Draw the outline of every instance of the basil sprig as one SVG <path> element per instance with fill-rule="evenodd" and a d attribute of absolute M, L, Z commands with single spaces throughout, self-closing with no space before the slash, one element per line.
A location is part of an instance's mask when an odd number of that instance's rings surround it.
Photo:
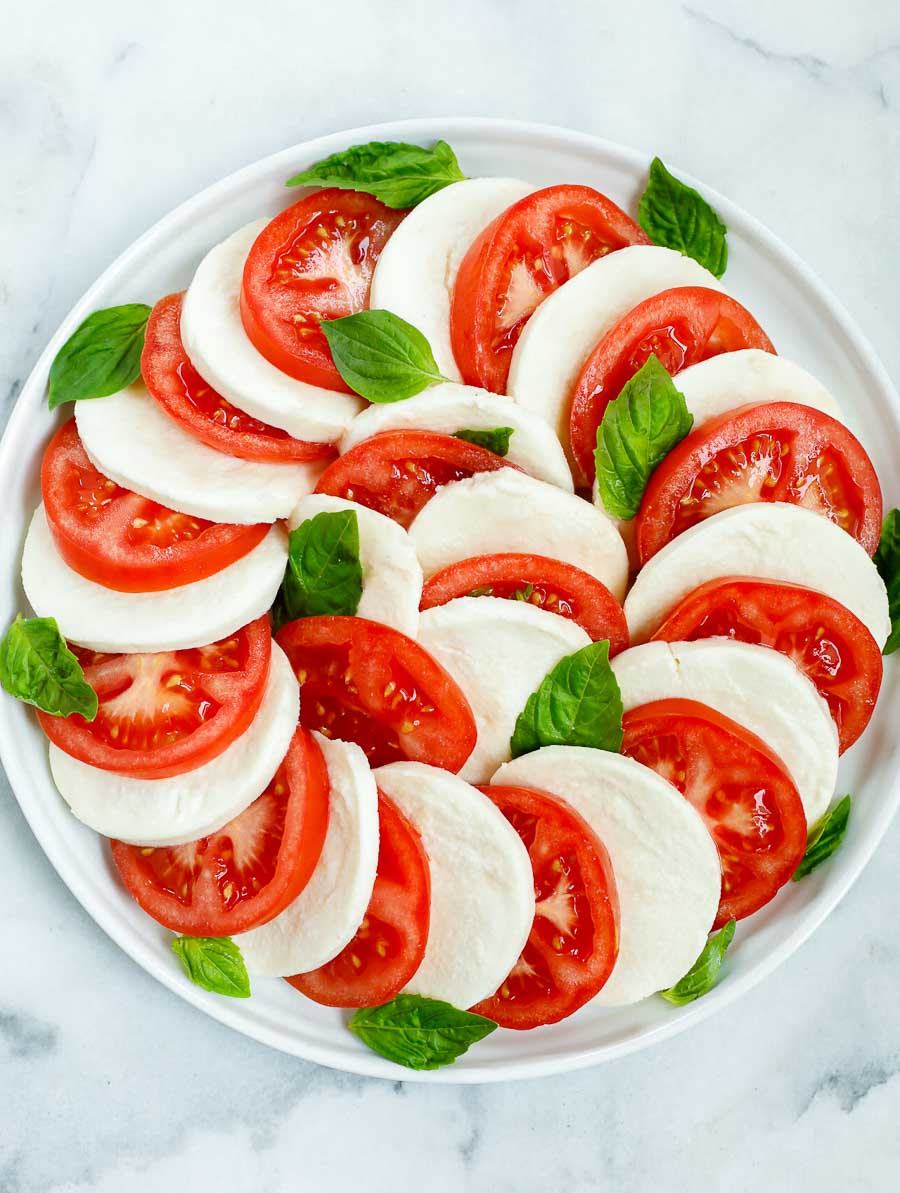
<path fill-rule="evenodd" d="M 604 640 L 593 643 L 565 657 L 551 670 L 528 700 L 516 723 L 510 746 L 513 758 L 549 745 L 565 745 L 584 746 L 616 752 L 620 749 L 623 738 L 623 704 L 618 684 L 609 662 L 609 642 Z"/>
<path fill-rule="evenodd" d="M 48 405 L 51 410 L 66 402 L 110 396 L 131 384 L 140 376 L 140 362 L 146 327 L 152 309 L 144 304 L 127 304 L 94 312 L 80 325 L 57 353 L 49 373 Z"/>
<path fill-rule="evenodd" d="M 726 234 L 728 229 L 710 204 L 694 189 L 681 182 L 668 171 L 660 158 L 655 157 L 651 164 L 646 188 L 640 200 L 638 212 L 639 223 L 655 244 L 674 249 L 696 260 L 718 278 L 724 274 L 728 258 Z"/>
<path fill-rule="evenodd" d="M 440 373 L 427 339 L 416 327 L 389 311 L 374 309 L 321 323 L 335 364 L 344 381 L 357 393 L 371 402 L 380 404 L 391 403 L 412 397 L 431 385 L 448 380 Z"/>
<path fill-rule="evenodd" d="M 810 829 L 805 853 L 791 880 L 796 882 L 804 878 L 835 853 L 842 843 L 846 833 L 851 813 L 851 797 L 849 793 L 839 800 L 837 804 L 820 817 Z"/>
<path fill-rule="evenodd" d="M 328 157 L 289 179 L 286 186 L 313 185 L 357 190 L 371 194 L 387 206 L 396 209 L 409 209 L 446 186 L 465 179 L 452 148 L 440 139 L 431 149 L 400 142 L 372 142 L 351 147 Z"/>
<path fill-rule="evenodd" d="M 211 992 L 229 997 L 246 998 L 251 996 L 250 982 L 240 948 L 229 938 L 204 938 L 188 936 L 181 936 L 173 939 L 171 947 L 178 958 L 187 977 L 195 984 Z"/>
<path fill-rule="evenodd" d="M 355 615 L 362 595 L 363 575 L 360 554 L 358 518 L 355 510 L 323 511 L 304 521 L 290 533 L 288 558 L 285 575 L 273 614 L 276 630 L 286 622 L 299 618 L 322 615 Z"/>
<path fill-rule="evenodd" d="M 496 1030 L 497 1024 L 483 1016 L 460 1010 L 444 1001 L 408 994 L 400 994 L 387 1004 L 357 1011 L 349 1021 L 348 1028 L 371 1049 L 387 1059 L 414 1070 L 433 1070 L 451 1064 L 471 1046 Z"/>
<path fill-rule="evenodd" d="M 454 433 L 454 437 L 484 448 L 502 457 L 508 454 L 511 439 L 514 429 L 509 427 L 498 427 L 486 429 L 462 429 Z"/>
<path fill-rule="evenodd" d="M 39 618 L 25 619 L 19 614 L 0 641 L 0 685 L 11 695 L 51 715 L 67 717 L 78 713 L 88 721 L 94 721 L 98 710 L 98 700 L 95 690 L 86 682 L 80 662 L 69 649 L 53 618 Z"/>
<path fill-rule="evenodd" d="M 638 372 L 624 385 L 617 398 L 608 404 L 597 432 L 595 459 L 599 495 L 605 509 L 612 516 L 626 520 L 635 517 L 652 473 L 665 457 L 691 430 L 694 418 L 688 411 L 685 399 L 655 355 L 651 355 Z"/>
<path fill-rule="evenodd" d="M 887 589 L 892 630 L 882 651 L 886 656 L 900 648 L 900 510 L 894 508 L 889 511 L 884 520 L 880 541 L 874 557 L 874 561 Z"/>
<path fill-rule="evenodd" d="M 662 997 L 674 1005 L 679 1006 L 685 1005 L 705 995 L 718 984 L 723 960 L 735 933 L 736 923 L 733 919 L 726 923 L 720 931 L 711 936 L 696 962 L 687 973 L 673 987 L 660 992 Z"/>

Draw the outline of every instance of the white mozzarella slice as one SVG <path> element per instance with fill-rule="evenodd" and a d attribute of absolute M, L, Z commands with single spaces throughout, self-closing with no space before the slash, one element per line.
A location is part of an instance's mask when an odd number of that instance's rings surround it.
<path fill-rule="evenodd" d="M 413 543 L 404 528 L 382 514 L 342 498 L 326 495 L 314 494 L 301 499 L 288 522 L 291 530 L 319 513 L 352 510 L 357 514 L 360 546 L 360 560 L 363 572 L 363 591 L 357 612 L 358 616 L 390 626 L 411 637 L 415 637 L 418 625 L 423 576 Z"/>
<path fill-rule="evenodd" d="M 863 548 L 846 532 L 820 514 L 792 504 L 759 502 L 741 505 L 720 512 L 686 530 L 661 549 L 642 567 L 624 605 L 632 642 L 645 642 L 667 615 L 688 593 L 712 578 L 737 575 L 773 579 L 809 587 L 832 597 L 851 610 L 867 627 L 881 647 L 886 642 L 891 626 L 886 589 L 876 567 Z"/>
<path fill-rule="evenodd" d="M 628 573 L 627 553 L 621 537 L 610 518 L 579 497 L 508 467 L 451 483 L 439 489 L 414 520 L 409 531 L 427 578 L 452 562 L 483 554 L 514 552 L 538 554 L 575 565 L 603 582 L 619 601 L 624 596 Z"/>
<path fill-rule="evenodd" d="M 301 496 L 312 491 L 328 461 L 282 463 L 241 460 L 218 451 L 194 438 L 166 413 L 139 382 L 109 397 L 76 403 L 76 425 L 86 453 L 96 468 L 116 483 L 162 505 L 195 517 L 226 523 L 249 524 L 274 521 L 287 516 Z"/>
<path fill-rule="evenodd" d="M 37 616 L 55 617 L 64 638 L 98 652 L 135 653 L 194 648 L 220 640 L 270 609 L 283 577 L 287 556 L 287 535 L 280 525 L 273 526 L 263 540 L 242 558 L 208 578 L 168 590 L 143 593 L 129 593 L 112 590 L 83 577 L 68 566 L 57 552 L 42 504 L 35 512 L 25 542 L 22 561 L 22 582 L 28 599 Z"/>
<path fill-rule="evenodd" d="M 535 906 L 533 873 L 527 851 L 515 830 L 489 799 L 456 775 L 421 763 L 400 761 L 375 770 L 377 786 L 391 798 L 419 831 L 429 860 L 431 883 L 430 927 L 425 956 L 405 992 L 441 999 L 463 1010 L 494 994 L 518 960 L 532 926 Z"/>
<path fill-rule="evenodd" d="M 717 911 L 720 895 L 720 862 L 713 840 L 696 811 L 672 785 L 648 768 L 628 758 L 608 752 L 581 747 L 550 746 L 520 757 L 500 768 L 491 783 L 528 786 L 553 792 L 571 804 L 596 832 L 608 850 L 616 884 L 620 913 L 619 954 L 610 978 L 593 1001 L 602 1006 L 630 1005 L 676 983 L 691 967 L 703 949 Z"/>
<path fill-rule="evenodd" d="M 508 386 L 509 395 L 525 408 L 545 419 L 553 427 L 564 446 L 569 444 L 569 412 L 572 391 L 583 366 L 594 347 L 621 318 L 640 303 L 655 294 L 674 287 L 699 286 L 723 290 L 717 279 L 697 262 L 670 249 L 655 246 L 639 245 L 621 249 L 595 261 L 544 300 L 524 326 L 512 357 Z"/>
<path fill-rule="evenodd" d="M 197 371 L 219 394 L 248 414 L 305 441 L 336 442 L 365 403 L 355 395 L 329 390 L 300 381 L 281 371 L 258 352 L 246 334 L 240 315 L 240 293 L 244 266 L 249 250 L 268 220 L 258 220 L 242 228 L 211 250 L 200 264 L 185 295 L 180 326 L 185 351 Z"/>
<path fill-rule="evenodd" d="M 626 650 L 612 660 L 612 668 L 619 684 L 625 710 L 662 699 L 687 699 L 707 705 L 754 733 L 778 756 L 790 774 L 799 793 L 810 824 L 826 810 L 834 792 L 838 763 L 838 734 L 827 704 L 811 681 L 786 656 L 770 648 L 723 638 L 711 638 L 690 642 L 652 642 Z"/>
<path fill-rule="evenodd" d="M 529 697 L 559 660 L 589 644 L 590 638 L 579 625 L 523 602 L 487 597 L 462 597 L 420 613 L 419 642 L 443 665 L 459 685 L 470 705 L 477 725 L 477 744 L 459 774 L 473 783 L 485 783 L 497 767 L 510 757 L 510 742 L 517 719 Z"/>
<path fill-rule="evenodd" d="M 316 732 L 315 737 L 324 755 L 330 786 L 328 827 L 320 856 L 308 884 L 287 908 L 267 923 L 235 937 L 251 974 L 280 977 L 309 972 L 333 959 L 352 939 L 365 915 L 375 882 L 379 845 L 378 797 L 375 782 L 362 749 L 352 743 L 330 740 Z"/>
<path fill-rule="evenodd" d="M 694 418 L 694 430 L 713 418 L 745 405 L 773 402 L 788 402 L 810 406 L 837 419 L 842 418 L 838 403 L 826 388 L 800 366 L 782 357 L 757 349 L 745 349 L 717 355 L 690 367 L 677 374 L 676 385 L 685 397 L 688 409 Z"/>
<path fill-rule="evenodd" d="M 370 307 L 390 310 L 418 328 L 428 339 L 440 372 L 451 380 L 462 380 L 453 354 L 450 335 L 450 307 L 456 275 L 467 250 L 480 233 L 502 212 L 534 189 L 530 184 L 514 179 L 488 177 L 461 181 L 436 192 L 413 209 L 394 232 L 382 251 L 374 271 L 370 299 Z"/>
<path fill-rule="evenodd" d="M 250 726 L 215 759 L 183 775 L 153 780 L 141 779 L 95 768 L 50 745 L 50 767 L 56 787 L 77 818 L 102 835 L 142 846 L 167 846 L 188 843 L 217 831 L 243 811 L 265 790 L 285 755 L 297 725 L 299 713 L 299 686 L 286 656 L 273 641 L 271 663 L 262 702 Z"/>
<path fill-rule="evenodd" d="M 428 430 L 451 435 L 462 429 L 488 429 L 510 426 L 513 430 L 506 459 L 534 477 L 572 493 L 574 487 L 570 470 L 559 441 L 543 420 L 522 409 L 508 398 L 476 387 L 448 383 L 435 386 L 412 398 L 401 402 L 371 406 L 355 418 L 340 444 L 342 454 L 377 433 L 405 429 Z"/>

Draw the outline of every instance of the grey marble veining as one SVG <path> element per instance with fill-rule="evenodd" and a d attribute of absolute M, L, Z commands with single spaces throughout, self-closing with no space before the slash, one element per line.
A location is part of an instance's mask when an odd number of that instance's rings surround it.
<path fill-rule="evenodd" d="M 613 5 L 590 0 L 456 0 L 452 3 L 348 0 L 338 9 L 271 0 L 239 4 L 36 0 L 5 21 L 0 57 L 0 423 L 43 345 L 71 304 L 110 260 L 175 203 L 243 163 L 311 135 L 380 119 L 442 113 L 507 115 L 569 125 L 658 152 L 731 196 L 788 241 L 841 296 L 895 376 L 900 372 L 896 280 L 900 273 L 900 11 L 892 0 L 775 0 Z M 428 1088 L 355 1079 L 281 1056 L 212 1022 L 154 983 L 104 936 L 56 878 L 4 785 L 0 798 L 0 1193 L 154 1193 L 164 1189 L 297 1191 L 572 1193 L 779 1193 L 802 1186 L 824 1193 L 889 1193 L 900 1170 L 900 825 L 895 825 L 859 883 L 813 939 L 759 988 L 722 1014 L 663 1046 L 588 1072 L 510 1086 Z"/>

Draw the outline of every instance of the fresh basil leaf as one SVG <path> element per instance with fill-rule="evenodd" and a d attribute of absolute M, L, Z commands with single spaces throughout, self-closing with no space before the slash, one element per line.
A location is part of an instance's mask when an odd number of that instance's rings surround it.
<path fill-rule="evenodd" d="M 426 337 L 414 326 L 390 312 L 376 309 L 364 311 L 334 320 L 322 321 L 321 326 L 329 345 L 335 365 L 345 382 L 356 392 L 371 402 L 382 404 L 403 400 L 417 394 L 432 384 L 448 380 L 439 371 Z"/>
<path fill-rule="evenodd" d="M 311 185 L 351 189 L 371 194 L 388 207 L 399 209 L 411 208 L 446 186 L 465 179 L 452 148 L 441 139 L 430 149 L 399 142 L 373 142 L 355 146 L 332 155 L 288 180 L 287 186 Z"/>
<path fill-rule="evenodd" d="M 363 577 L 360 555 L 358 518 L 354 509 L 322 512 L 304 521 L 290 534 L 288 561 L 275 612 L 276 630 L 286 622 L 305 617 L 324 615 L 355 615 L 362 595 Z"/>
<path fill-rule="evenodd" d="M 885 655 L 893 654 L 900 646 L 900 510 L 894 508 L 889 511 L 884 520 L 880 541 L 874 557 L 874 561 L 887 589 L 892 630 L 883 649 Z"/>
<path fill-rule="evenodd" d="M 416 995 L 400 994 L 387 1004 L 357 1011 L 347 1025 L 367 1046 L 387 1059 L 414 1070 L 432 1070 L 451 1064 L 471 1046 L 494 1031 L 498 1025 L 483 1016 L 460 1010 L 446 1002 Z"/>
<path fill-rule="evenodd" d="M 456 432 L 455 437 L 491 451 L 499 456 L 504 457 L 508 454 L 510 442 L 514 429 L 509 427 L 498 427 L 489 429 L 463 429 Z"/>
<path fill-rule="evenodd" d="M 593 643 L 565 657 L 551 670 L 528 700 L 516 723 L 510 745 L 512 756 L 517 757 L 547 745 L 569 745 L 584 746 L 616 752 L 620 749 L 623 737 L 622 725 L 623 705 L 617 681 L 609 663 L 609 642 L 605 640 Z"/>
<path fill-rule="evenodd" d="M 673 987 L 660 992 L 661 996 L 674 1005 L 683 1006 L 705 995 L 717 985 L 720 978 L 720 970 L 727 950 L 735 934 L 736 922 L 733 918 L 726 923 L 720 931 L 711 936 L 696 962 L 687 973 Z"/>
<path fill-rule="evenodd" d="M 236 998 L 248 998 L 251 994 L 249 978 L 239 947 L 229 938 L 206 938 L 181 936 L 173 939 L 172 948 L 179 959 L 186 975 L 195 984 L 213 993 Z"/>
<path fill-rule="evenodd" d="M 11 695 L 51 715 L 67 717 L 78 713 L 88 721 L 94 721 L 98 710 L 98 699 L 95 691 L 85 680 L 82 668 L 75 655 L 70 651 L 53 618 L 24 619 L 20 614 L 9 627 L 0 644 L 0 685 Z"/>
<path fill-rule="evenodd" d="M 695 259 L 718 278 L 724 274 L 727 265 L 728 255 L 726 236 L 727 228 L 710 204 L 694 189 L 681 182 L 670 173 L 659 158 L 655 157 L 650 166 L 648 182 L 639 204 L 638 215 L 640 225 L 655 244 L 673 249 Z"/>
<path fill-rule="evenodd" d="M 804 878 L 835 853 L 842 843 L 848 826 L 851 812 L 851 796 L 848 794 L 816 821 L 810 830 L 805 853 L 792 877 L 792 881 L 798 881 Z"/>
<path fill-rule="evenodd" d="M 652 473 L 664 458 L 691 430 L 694 418 L 688 411 L 685 399 L 655 355 L 651 355 L 639 371 L 625 384 L 617 397 L 608 404 L 597 432 L 595 459 L 599 495 L 605 509 L 612 516 L 626 520 L 635 517 Z"/>
<path fill-rule="evenodd" d="M 65 402 L 110 396 L 131 384 L 140 376 L 140 360 L 144 342 L 145 331 L 151 308 L 144 304 L 127 304 L 93 312 L 76 330 L 57 353 L 49 373 L 48 406 L 52 410 Z"/>

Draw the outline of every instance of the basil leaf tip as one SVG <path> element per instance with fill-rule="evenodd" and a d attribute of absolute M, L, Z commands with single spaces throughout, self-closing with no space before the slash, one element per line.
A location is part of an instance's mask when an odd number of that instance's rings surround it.
<path fill-rule="evenodd" d="M 321 512 L 302 522 L 290 533 L 288 560 L 282 585 L 273 610 L 275 632 L 286 622 L 305 617 L 324 615 L 355 615 L 362 595 L 363 583 L 358 518 L 354 509 Z"/>
<path fill-rule="evenodd" d="M 373 403 L 391 403 L 412 397 L 431 385 L 449 380 L 440 373 L 427 339 L 416 327 L 389 311 L 375 309 L 320 323 L 335 364 L 342 378 L 354 391 Z"/>
<path fill-rule="evenodd" d="M 514 429 L 510 427 L 480 428 L 462 429 L 454 433 L 454 437 L 484 448 L 501 457 L 506 457 L 509 451 L 510 442 Z"/>
<path fill-rule="evenodd" d="M 229 997 L 246 998 L 251 996 L 250 981 L 240 949 L 230 938 L 179 936 L 172 940 L 172 949 L 178 958 L 186 975 L 193 983 L 210 992 Z"/>
<path fill-rule="evenodd" d="M 11 624 L 0 643 L 0 684 L 7 693 L 52 715 L 66 717 L 77 713 L 89 721 L 95 720 L 98 709 L 98 699 L 95 691 L 87 682 L 78 659 L 68 646 L 53 618 L 24 619 L 20 613 Z"/>
<path fill-rule="evenodd" d="M 146 327 L 152 309 L 145 304 L 128 304 L 92 312 L 82 323 L 59 350 L 50 368 L 48 383 L 48 404 L 51 411 L 66 402 L 98 398 L 112 395 L 136 381 L 140 374 L 140 363 Z"/>
<path fill-rule="evenodd" d="M 373 142 L 354 146 L 329 156 L 289 179 L 286 186 L 312 185 L 350 189 L 371 194 L 386 206 L 396 209 L 410 209 L 444 187 L 465 179 L 452 148 L 441 139 L 430 149 L 402 142 Z"/>
<path fill-rule="evenodd" d="M 849 794 L 843 797 L 814 823 L 808 834 L 807 847 L 803 857 L 792 877 L 792 881 L 799 881 L 809 875 L 836 852 L 843 842 L 850 819 L 852 799 Z"/>
<path fill-rule="evenodd" d="M 655 244 L 673 249 L 696 260 L 718 278 L 724 274 L 728 258 L 726 226 L 712 207 L 695 189 L 680 181 L 669 172 L 659 157 L 655 157 L 651 163 L 647 184 L 639 203 L 638 218 L 641 226 Z"/>
<path fill-rule="evenodd" d="M 496 1030 L 497 1024 L 481 1015 L 459 1009 L 444 1001 L 411 994 L 400 994 L 387 1004 L 357 1011 L 349 1021 L 349 1029 L 367 1046 L 390 1061 L 418 1071 L 433 1070 L 451 1064 L 471 1046 Z"/>
<path fill-rule="evenodd" d="M 874 557 L 874 561 L 887 590 L 891 625 L 891 631 L 883 649 L 884 655 L 889 655 L 900 649 L 900 510 L 894 508 L 889 511 L 884 519 L 880 541 Z"/>
<path fill-rule="evenodd" d="M 736 921 L 732 919 L 726 923 L 720 931 L 710 936 L 698 959 L 687 973 L 672 987 L 666 990 L 660 991 L 661 996 L 674 1005 L 683 1006 L 705 995 L 717 985 L 721 976 L 721 968 L 726 953 L 735 933 Z"/>

